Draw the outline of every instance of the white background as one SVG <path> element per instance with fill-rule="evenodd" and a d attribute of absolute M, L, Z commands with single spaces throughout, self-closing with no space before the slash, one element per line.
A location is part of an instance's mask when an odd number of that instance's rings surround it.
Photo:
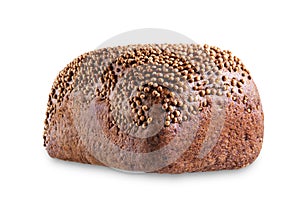
<path fill-rule="evenodd" d="M 300 142 L 299 121 L 299 61 L 300 33 L 299 29 L 300 11 L 296 1 L 190 1 L 186 0 L 182 1 L 114 1 L 92 2 L 88 1 L 76 2 L 50 1 L 46 3 L 42 1 L 0 1 L 0 84 L 1 88 L 0 109 L 1 125 L 0 154 L 1 158 L 0 181 L 0 199 L 132 199 L 251 199 L 270 198 L 299 199 L 299 146 Z M 200 44 L 206 43 L 228 49 L 241 58 L 251 72 L 260 92 L 265 115 L 265 134 L 263 148 L 259 157 L 251 166 L 240 170 L 178 175 L 130 174 L 101 167 L 61 161 L 49 158 L 42 145 L 43 121 L 45 117 L 47 99 L 53 80 L 62 68 L 80 54 L 92 50 L 104 41 L 117 34 L 134 29 L 151 27 L 169 29 L 184 34 Z"/>

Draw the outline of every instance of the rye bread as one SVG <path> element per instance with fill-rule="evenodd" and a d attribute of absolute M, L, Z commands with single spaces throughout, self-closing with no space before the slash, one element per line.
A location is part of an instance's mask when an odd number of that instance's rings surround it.
<path fill-rule="evenodd" d="M 241 61 L 229 51 L 206 45 L 186 44 L 142 44 L 104 48 L 86 53 L 77 58 L 69 64 L 59 73 L 50 92 L 46 115 L 44 134 L 44 144 L 50 156 L 55 158 L 84 163 L 103 165 L 124 170 L 165 173 L 177 173 L 220 170 L 225 169 L 236 169 L 247 166 L 257 158 L 262 147 L 264 123 L 264 118 L 260 99 L 257 89 L 249 72 Z"/>

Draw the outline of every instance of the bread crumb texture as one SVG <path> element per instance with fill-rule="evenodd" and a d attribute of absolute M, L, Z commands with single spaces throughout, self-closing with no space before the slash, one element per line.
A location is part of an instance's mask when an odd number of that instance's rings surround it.
<path fill-rule="evenodd" d="M 253 162 L 257 157 L 261 149 L 263 140 L 264 118 L 260 99 L 257 89 L 249 72 L 239 58 L 233 56 L 230 51 L 207 45 L 191 44 L 141 44 L 99 49 L 83 54 L 71 62 L 59 73 L 54 82 L 48 100 L 43 137 L 45 147 L 51 157 L 77 162 L 101 165 L 125 170 L 164 173 L 178 173 L 242 168 Z"/>

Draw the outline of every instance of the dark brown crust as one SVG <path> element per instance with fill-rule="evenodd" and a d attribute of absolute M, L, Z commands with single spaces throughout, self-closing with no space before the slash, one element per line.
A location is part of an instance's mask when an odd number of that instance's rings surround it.
<path fill-rule="evenodd" d="M 225 119 L 223 127 L 216 144 L 203 158 L 199 158 L 199 153 L 205 139 L 211 119 L 211 97 L 205 97 L 209 105 L 202 108 L 201 112 L 196 116 L 199 120 L 199 124 L 194 124 L 197 131 L 194 140 L 187 150 L 174 162 L 168 165 L 154 171 L 158 173 L 178 173 L 202 171 L 210 171 L 226 169 L 237 169 L 251 164 L 258 156 L 262 146 L 264 123 L 263 125 L 264 118 L 261 103 L 258 92 L 251 77 L 245 80 L 243 88 L 243 95 L 235 100 L 228 96 L 225 111 Z M 55 111 L 51 115 L 51 120 L 47 115 L 45 133 L 45 137 L 47 137 L 46 148 L 51 157 L 72 161 L 100 165 L 105 165 L 97 157 L 97 150 L 103 141 L 99 140 L 97 133 L 88 135 L 88 142 L 86 139 L 87 133 L 78 133 L 74 119 L 77 115 L 74 105 L 76 98 L 71 92 L 63 95 L 59 105 L 55 105 Z M 164 128 L 155 136 L 144 139 L 132 137 L 118 129 L 115 124 L 112 124 L 112 117 L 110 111 L 110 102 L 99 97 L 95 97 L 94 102 L 97 115 L 97 119 L 102 126 L 103 133 L 107 136 L 108 139 L 118 145 L 121 149 L 141 153 L 154 151 L 163 147 L 169 143 L 180 128 L 177 124 Z M 124 168 L 121 157 L 120 160 L 114 160 L 113 163 L 119 163 L 119 168 Z M 243 96 L 247 96 L 247 101 L 243 102 Z M 221 69 L 222 73 L 229 71 L 226 69 Z"/>

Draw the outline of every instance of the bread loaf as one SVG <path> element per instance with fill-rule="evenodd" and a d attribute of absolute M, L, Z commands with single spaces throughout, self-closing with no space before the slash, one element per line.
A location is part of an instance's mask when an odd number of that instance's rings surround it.
<path fill-rule="evenodd" d="M 142 44 L 99 49 L 84 54 L 74 60 L 61 71 L 55 80 L 49 96 L 47 108 L 44 132 L 44 144 L 51 157 L 72 161 L 106 166 L 123 170 L 164 173 L 177 173 L 231 169 L 236 169 L 247 166 L 257 158 L 262 147 L 264 123 L 264 119 L 261 102 L 257 89 L 249 72 L 241 61 L 229 51 L 206 45 L 190 44 Z"/>

